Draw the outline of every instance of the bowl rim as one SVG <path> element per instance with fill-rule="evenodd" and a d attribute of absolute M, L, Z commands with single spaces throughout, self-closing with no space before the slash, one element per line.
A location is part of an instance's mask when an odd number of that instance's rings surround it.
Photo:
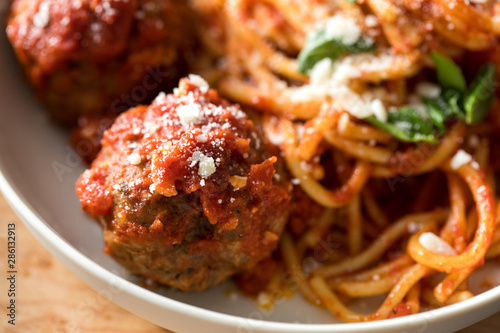
<path fill-rule="evenodd" d="M 500 288 L 495 287 L 468 300 L 441 308 L 404 317 L 371 322 L 353 323 L 310 324 L 267 321 L 236 316 L 202 308 L 175 300 L 141 287 L 113 273 L 92 260 L 77 249 L 52 229 L 48 223 L 36 213 L 24 199 L 15 185 L 10 183 L 2 171 L 3 159 L 0 154 L 0 190 L 9 204 L 34 236 L 57 258 L 71 271 L 81 279 L 83 272 L 104 283 L 118 279 L 124 291 L 134 297 L 150 303 L 164 310 L 180 315 L 192 317 L 205 322 L 209 322 L 230 327 L 258 327 L 257 331 L 262 330 L 277 332 L 329 332 L 340 330 L 344 332 L 375 331 L 406 326 L 410 317 L 412 326 L 421 324 L 425 325 L 430 321 L 444 321 L 449 320 L 453 317 L 466 314 L 472 310 L 479 310 L 489 304 L 500 302 Z M 484 317 L 478 318 L 478 322 L 492 313 L 485 312 Z M 69 262 L 78 266 L 82 271 L 76 269 Z M 124 304 L 117 303 L 121 306 L 127 308 Z"/>

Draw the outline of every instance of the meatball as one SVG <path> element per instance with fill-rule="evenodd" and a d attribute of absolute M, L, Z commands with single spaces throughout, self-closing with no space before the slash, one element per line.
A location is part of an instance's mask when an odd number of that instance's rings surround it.
<path fill-rule="evenodd" d="M 26 76 L 32 84 L 38 97 L 47 107 L 54 119 L 68 125 L 75 125 L 80 115 L 96 115 L 122 112 L 138 104 L 148 102 L 161 91 L 172 88 L 181 76 L 193 41 L 189 23 L 191 14 L 187 1 L 164 0 L 12 0 L 8 18 L 6 32 L 20 62 L 25 68 Z"/>
<path fill-rule="evenodd" d="M 290 207 L 291 186 L 284 175 L 275 171 L 284 169 L 271 147 L 262 137 L 257 127 L 239 107 L 224 100 L 199 76 L 191 75 L 189 79 L 182 79 L 174 94 L 160 94 L 150 106 L 139 106 L 120 115 L 110 129 L 104 133 L 101 152 L 91 166 L 78 180 L 76 188 L 83 210 L 97 217 L 104 227 L 105 250 L 119 262 L 133 272 L 185 291 L 199 291 L 220 283 L 233 274 L 250 269 L 260 261 L 268 257 L 276 247 L 286 221 Z"/>

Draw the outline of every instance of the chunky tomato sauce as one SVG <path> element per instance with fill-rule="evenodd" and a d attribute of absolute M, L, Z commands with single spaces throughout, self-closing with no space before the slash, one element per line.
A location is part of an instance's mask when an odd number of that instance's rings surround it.
<path fill-rule="evenodd" d="M 137 107 L 120 116 L 110 130 L 106 131 L 102 142 L 103 151 L 91 168 L 84 173 L 77 184 L 77 191 L 85 211 L 95 215 L 114 214 L 113 228 L 117 237 L 132 238 L 143 241 L 161 238 L 164 244 L 179 244 L 185 236 L 186 229 L 194 215 L 202 213 L 212 225 L 218 225 L 220 231 L 233 230 L 239 226 L 245 251 L 252 255 L 268 253 L 276 246 L 279 236 L 267 230 L 269 226 L 260 222 L 281 218 L 290 196 L 288 184 L 278 182 L 274 176 L 277 159 L 268 152 L 254 128 L 253 123 L 239 107 L 219 98 L 216 92 L 205 87 L 200 87 L 185 78 L 173 95 L 160 94 L 150 107 Z M 146 205 L 159 200 L 174 200 L 181 195 L 190 195 L 194 203 L 179 202 L 177 213 L 185 218 L 166 221 L 159 216 L 151 217 Z M 198 246 L 211 248 L 210 239 L 198 244 Z M 201 204 L 202 212 L 195 209 L 195 204 Z M 134 179 L 124 185 L 123 179 Z M 120 204 L 123 197 L 127 204 Z M 149 223 L 150 217 L 155 222 Z"/>

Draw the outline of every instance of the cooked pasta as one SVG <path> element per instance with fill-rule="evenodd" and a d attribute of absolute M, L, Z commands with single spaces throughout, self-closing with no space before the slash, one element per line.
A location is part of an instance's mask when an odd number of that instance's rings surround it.
<path fill-rule="evenodd" d="M 499 154 L 500 115 L 496 90 L 496 70 L 499 66 L 500 3 L 492 1 L 431 0 L 357 0 L 212 0 L 192 2 L 201 19 L 201 38 L 214 59 L 219 59 L 217 68 L 200 69 L 203 75 L 211 78 L 222 94 L 235 101 L 260 111 L 266 136 L 281 149 L 293 181 L 323 212 L 302 218 L 303 228 L 290 228 L 281 239 L 280 256 L 301 293 L 313 304 L 321 304 L 345 322 L 385 319 L 419 312 L 421 308 L 438 307 L 462 301 L 473 296 L 468 285 L 468 276 L 488 258 L 497 258 L 500 253 L 500 233 L 495 228 L 499 222 L 496 213 L 496 176 L 500 166 Z M 349 299 L 385 294 L 385 300 L 376 311 L 369 315 L 355 313 L 348 308 Z M 313 269 L 306 265 L 311 259 L 317 264 Z"/>

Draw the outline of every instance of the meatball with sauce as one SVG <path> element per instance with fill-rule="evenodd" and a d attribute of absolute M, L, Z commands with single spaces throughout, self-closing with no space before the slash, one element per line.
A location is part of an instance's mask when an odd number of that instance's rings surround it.
<path fill-rule="evenodd" d="M 75 126 L 80 115 L 97 116 L 122 112 L 135 105 L 148 102 L 162 90 L 172 88 L 181 76 L 193 42 L 189 19 L 191 14 L 187 1 L 164 0 L 12 0 L 6 30 L 19 62 L 24 66 L 27 78 L 32 84 L 39 99 L 45 104 L 53 118 L 67 125 Z"/>
<path fill-rule="evenodd" d="M 185 291 L 199 291 L 220 283 L 233 274 L 250 269 L 268 256 L 276 248 L 290 209 L 291 185 L 279 171 L 282 167 L 271 147 L 259 133 L 258 129 L 241 108 L 220 98 L 200 76 L 191 75 L 182 80 L 172 95 L 160 94 L 150 106 L 139 106 L 120 115 L 110 129 L 104 133 L 101 152 L 91 166 L 78 180 L 76 188 L 83 210 L 95 216 L 104 226 L 105 250 L 132 272 Z"/>

